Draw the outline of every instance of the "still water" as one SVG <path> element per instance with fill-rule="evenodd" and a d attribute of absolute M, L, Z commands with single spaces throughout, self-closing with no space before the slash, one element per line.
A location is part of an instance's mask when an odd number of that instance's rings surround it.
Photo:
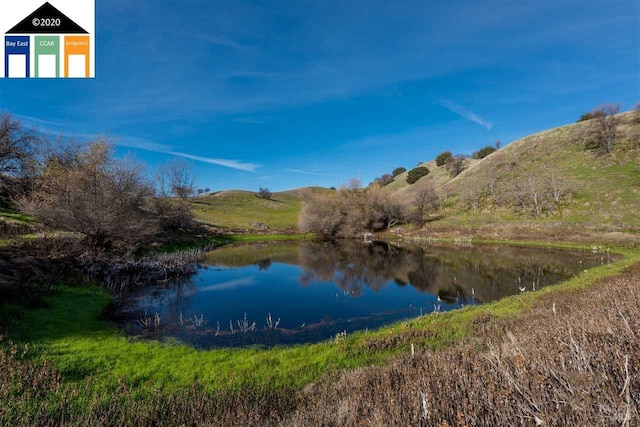
<path fill-rule="evenodd" d="M 298 241 L 233 245 L 214 250 L 207 255 L 199 272 L 187 281 L 164 286 L 149 287 L 124 296 L 113 317 L 128 335 L 165 340 L 176 340 L 201 348 L 255 345 L 266 346 L 322 341 L 334 337 L 338 334 L 376 328 L 393 322 L 426 314 L 489 302 L 509 295 L 534 291 L 570 278 L 593 266 L 614 261 L 613 256 L 606 252 L 498 245 L 459 245 L 431 244 L 422 246 L 381 242 L 342 241 L 338 242 Z"/>

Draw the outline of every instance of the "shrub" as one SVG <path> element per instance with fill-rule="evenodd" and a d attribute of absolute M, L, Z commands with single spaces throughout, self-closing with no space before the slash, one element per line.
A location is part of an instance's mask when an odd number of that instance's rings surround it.
<path fill-rule="evenodd" d="M 496 148 L 492 146 L 485 146 L 485 147 L 473 153 L 472 156 L 475 159 L 482 159 L 486 157 L 490 154 L 496 151 Z"/>
<path fill-rule="evenodd" d="M 260 187 L 258 192 L 258 196 L 265 199 L 271 199 L 272 195 L 272 193 L 268 188 L 264 188 Z"/>
<path fill-rule="evenodd" d="M 392 173 L 392 176 L 395 177 L 405 172 L 406 172 L 406 168 L 402 167 L 398 167 L 394 169 Z"/>
<path fill-rule="evenodd" d="M 38 217 L 47 225 L 59 230 L 79 233 L 85 236 L 85 243 L 95 249 L 109 249 L 113 244 L 139 241 L 143 234 L 150 231 L 144 220 L 142 208 L 151 191 L 144 178 L 141 166 L 130 160 L 116 160 L 113 156 L 114 149 L 108 144 L 102 141 L 91 143 L 88 147 L 71 150 L 64 159 L 59 156 L 52 156 L 47 160 L 33 192 L 18 202 L 23 211 Z"/>
<path fill-rule="evenodd" d="M 580 122 L 589 120 L 600 117 L 604 115 L 602 112 L 598 111 L 592 111 L 581 115 L 577 122 Z"/>
<path fill-rule="evenodd" d="M 178 200 L 173 202 L 167 198 L 158 197 L 154 199 L 154 211 L 158 218 L 160 226 L 164 230 L 174 230 L 183 229 L 187 230 L 194 229 L 196 224 L 194 220 L 194 216 L 189 203 L 181 200 Z"/>
<path fill-rule="evenodd" d="M 394 180 L 392 175 L 386 174 L 381 177 L 374 179 L 374 183 L 375 183 L 383 187 L 389 184 Z"/>
<path fill-rule="evenodd" d="M 361 237 L 363 232 L 374 232 L 383 230 L 404 219 L 404 210 L 402 206 L 391 199 L 388 194 L 384 193 L 378 185 L 373 185 L 364 189 L 354 188 L 342 188 L 331 194 L 318 194 L 308 193 L 300 217 L 300 227 L 302 231 L 313 233 L 327 237 L 352 238 Z"/>
<path fill-rule="evenodd" d="M 412 184 L 416 182 L 423 177 L 429 174 L 429 169 L 423 166 L 419 166 L 409 171 L 406 181 L 407 183 Z"/>
<path fill-rule="evenodd" d="M 445 151 L 441 153 L 436 157 L 436 165 L 438 166 L 442 166 L 447 164 L 448 160 L 452 158 L 453 154 L 449 151 Z"/>
<path fill-rule="evenodd" d="M 466 159 L 464 155 L 458 154 L 449 159 L 446 164 L 446 168 L 449 173 L 450 177 L 455 177 L 464 171 L 466 164 Z"/>

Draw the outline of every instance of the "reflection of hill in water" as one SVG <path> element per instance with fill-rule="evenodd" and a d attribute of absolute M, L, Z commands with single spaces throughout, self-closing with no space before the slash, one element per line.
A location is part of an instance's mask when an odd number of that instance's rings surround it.
<path fill-rule="evenodd" d="M 318 281 L 335 283 L 344 291 L 356 295 L 361 294 L 364 285 L 376 291 L 393 281 L 399 286 L 410 285 L 423 292 L 436 294 L 446 301 L 451 301 L 457 297 L 468 298 L 472 296 L 480 302 L 490 301 L 510 294 L 518 293 L 522 287 L 528 291 L 556 283 L 600 262 L 603 255 L 574 250 L 498 245 L 480 245 L 465 247 L 452 245 L 400 246 L 384 242 L 367 243 L 352 240 L 335 242 L 320 242 L 310 241 L 245 245 L 219 249 L 209 255 L 206 261 L 215 265 L 230 266 L 258 265 L 262 269 L 268 268 L 271 262 L 276 262 L 299 265 L 302 269 L 300 281 L 303 285 Z"/>
<path fill-rule="evenodd" d="M 203 261 L 206 264 L 214 265 L 222 267 L 239 267 L 253 265 L 258 265 L 267 261 L 295 265 L 299 265 L 299 242 L 290 242 L 239 244 L 234 244 L 220 248 L 208 253 Z"/>

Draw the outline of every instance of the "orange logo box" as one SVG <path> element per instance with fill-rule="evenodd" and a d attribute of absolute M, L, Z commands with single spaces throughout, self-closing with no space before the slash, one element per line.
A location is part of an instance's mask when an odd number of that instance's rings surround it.
<path fill-rule="evenodd" d="M 90 36 L 65 36 L 64 41 L 64 76 L 67 78 L 71 77 L 73 78 L 90 77 Z M 83 72 L 82 61 L 84 61 L 84 70 Z"/>

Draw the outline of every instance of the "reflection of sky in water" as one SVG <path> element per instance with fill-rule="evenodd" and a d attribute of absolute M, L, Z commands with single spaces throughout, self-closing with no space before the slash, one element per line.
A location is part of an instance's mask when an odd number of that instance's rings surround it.
<path fill-rule="evenodd" d="M 283 248 L 292 253 L 263 259 L 248 246 L 247 258 L 249 265 L 234 267 L 209 266 L 201 269 L 189 282 L 168 288 L 150 288 L 139 291 L 126 298 L 119 317 L 129 318 L 125 328 L 135 335 L 145 331 L 135 321 L 146 309 L 147 315 L 160 314 L 162 327 L 151 334 L 161 338 L 171 336 L 201 346 L 292 343 L 316 341 L 329 338 L 339 332 L 375 328 L 388 323 L 440 310 L 445 311 L 498 298 L 554 283 L 578 273 L 588 264 L 598 263 L 584 252 L 562 253 L 565 260 L 559 263 L 557 250 L 542 257 L 534 257 L 525 249 L 517 249 L 511 268 L 496 263 L 481 250 L 438 249 L 445 252 L 426 252 L 422 250 L 355 245 L 335 247 L 307 242 Z M 255 330 L 246 334 L 239 333 L 245 314 L 249 326 L 255 322 Z M 269 314 L 273 321 L 280 320 L 278 332 L 265 330 Z M 205 322 L 202 327 L 196 327 L 190 318 L 203 315 Z M 231 335 L 230 321 L 236 333 Z"/>
<path fill-rule="evenodd" d="M 192 300 L 191 307 L 196 313 L 206 313 L 211 318 L 226 323 L 230 320 L 240 319 L 246 311 L 249 321 L 263 322 L 270 312 L 274 317 L 281 318 L 281 328 L 294 328 L 304 323 L 308 325 L 328 320 L 346 319 L 408 309 L 412 307 L 432 307 L 436 300 L 436 295 L 424 293 L 411 286 L 401 286 L 388 280 L 378 292 L 364 285 L 360 295 L 354 296 L 351 291 L 344 291 L 333 283 L 315 280 L 302 286 L 299 282 L 301 272 L 299 267 L 274 262 L 269 269 L 260 271 L 257 266 L 210 270 L 203 270 L 195 280 L 196 288 L 199 297 Z"/>

